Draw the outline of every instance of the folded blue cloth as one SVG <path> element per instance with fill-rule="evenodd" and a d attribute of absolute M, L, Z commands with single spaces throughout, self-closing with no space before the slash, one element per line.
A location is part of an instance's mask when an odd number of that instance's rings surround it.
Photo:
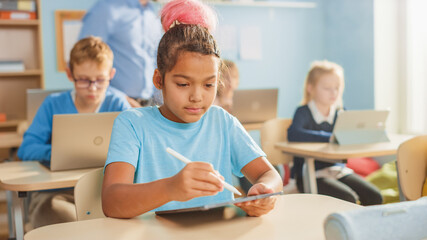
<path fill-rule="evenodd" d="M 326 240 L 361 240 L 372 239 L 379 240 L 383 239 L 387 240 L 396 239 L 427 239 L 427 197 L 423 197 L 415 201 L 411 201 L 381 205 L 371 206 L 343 212 L 335 213 L 328 216 L 324 223 L 325 233 Z"/>

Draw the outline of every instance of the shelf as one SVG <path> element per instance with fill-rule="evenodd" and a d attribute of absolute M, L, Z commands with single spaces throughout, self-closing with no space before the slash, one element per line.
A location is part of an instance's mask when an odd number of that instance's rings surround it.
<path fill-rule="evenodd" d="M 0 26 L 38 26 L 40 21 L 38 19 L 24 20 L 15 19 L 12 19 L 8 20 L 0 20 Z"/>
<path fill-rule="evenodd" d="M 43 79 L 44 75 L 43 66 L 42 35 L 41 28 L 42 22 L 40 18 L 42 14 L 40 4 L 42 0 L 31 0 L 35 5 L 37 19 L 0 19 L 0 59 L 3 61 L 22 61 L 24 64 L 24 68 L 8 69 L 4 63 L 0 72 L 0 113 L 6 114 L 7 121 L 0 123 L 0 132 L 7 132 L 16 131 L 24 126 L 27 112 L 26 111 L 27 100 L 26 95 L 27 89 L 42 88 L 44 87 Z"/>
<path fill-rule="evenodd" d="M 249 123 L 243 124 L 243 128 L 244 127 L 246 131 L 259 130 L 262 128 L 263 122 L 259 123 Z"/>
<path fill-rule="evenodd" d="M 0 122 L 0 128 L 11 127 L 16 127 L 21 123 L 27 120 L 21 119 L 17 119 L 15 120 L 8 120 L 4 122 Z"/>
<path fill-rule="evenodd" d="M 12 77 L 29 76 L 40 76 L 41 74 L 41 70 L 35 69 L 37 70 L 27 70 L 20 72 L 0 72 L 0 77 Z"/>

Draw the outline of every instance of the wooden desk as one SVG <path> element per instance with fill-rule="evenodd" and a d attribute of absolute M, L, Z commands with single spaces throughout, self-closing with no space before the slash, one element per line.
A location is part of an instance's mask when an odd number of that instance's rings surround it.
<path fill-rule="evenodd" d="M 242 124 L 246 131 L 259 130 L 262 128 L 263 123 L 245 123 L 247 124 Z"/>
<path fill-rule="evenodd" d="M 179 214 L 163 217 L 157 216 L 153 213 L 144 214 L 137 218 L 126 220 L 122 219 L 104 218 L 46 226 L 28 232 L 25 236 L 25 240 L 76 239 L 101 239 L 105 240 L 114 239 L 124 239 L 128 240 L 137 239 L 183 239 L 187 240 L 196 239 L 231 239 L 235 240 L 266 239 L 272 240 L 277 239 L 324 239 L 323 223 L 327 216 L 334 212 L 360 208 L 361 206 L 324 195 L 300 194 L 291 194 L 278 197 L 278 201 L 274 210 L 268 214 L 261 217 L 246 217 L 242 210 L 233 206 L 221 210 L 206 212 Z"/>
<path fill-rule="evenodd" d="M 22 135 L 19 134 L 15 132 L 0 132 L 0 148 L 8 148 L 19 147 L 21 143 L 23 138 Z"/>
<path fill-rule="evenodd" d="M 9 234 L 11 238 L 23 239 L 23 198 L 27 197 L 27 192 L 63 188 L 74 187 L 78 179 L 86 173 L 94 169 L 84 169 L 52 172 L 38 162 L 34 161 L 24 162 L 13 162 L 0 163 L 0 188 L 7 190 L 7 199 L 10 213 L 8 217 L 9 225 Z"/>
<path fill-rule="evenodd" d="M 317 193 L 317 186 L 315 174 L 314 160 L 316 159 L 328 162 L 345 162 L 347 158 L 366 157 L 374 157 L 391 155 L 395 155 L 400 144 L 414 136 L 406 135 L 389 134 L 390 142 L 386 142 L 370 144 L 346 145 L 342 145 L 327 143 L 311 143 L 289 142 L 281 142 L 276 144 L 275 147 L 288 154 L 305 158 L 305 164 L 307 169 L 307 173 L 304 177 L 304 181 L 309 188 L 305 192 Z"/>

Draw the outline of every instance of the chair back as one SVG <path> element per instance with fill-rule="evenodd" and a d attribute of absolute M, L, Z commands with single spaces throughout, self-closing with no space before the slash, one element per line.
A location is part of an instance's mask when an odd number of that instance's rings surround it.
<path fill-rule="evenodd" d="M 292 155 L 285 154 L 281 151 L 275 148 L 274 145 L 278 142 L 287 141 L 287 130 L 292 123 L 292 119 L 275 118 L 264 122 L 260 132 L 261 143 L 261 147 L 266 154 L 268 159 L 272 165 L 287 164 L 293 160 Z"/>
<path fill-rule="evenodd" d="M 397 153 L 397 160 L 399 183 L 404 196 L 406 200 L 416 200 L 422 196 L 422 191 L 423 185 L 426 179 L 427 174 L 427 135 L 422 136 L 418 136 L 406 141 L 399 146 Z"/>
<path fill-rule="evenodd" d="M 80 178 L 77 183 L 74 190 L 77 219 L 79 221 L 105 217 L 102 208 L 101 194 L 102 190 L 103 172 L 103 168 L 100 168 L 93 171 L 89 172 Z"/>

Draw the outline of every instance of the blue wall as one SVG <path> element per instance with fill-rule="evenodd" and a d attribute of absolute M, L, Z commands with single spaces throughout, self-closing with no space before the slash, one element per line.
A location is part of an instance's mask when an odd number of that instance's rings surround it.
<path fill-rule="evenodd" d="M 262 60 L 242 60 L 237 57 L 233 59 L 237 64 L 240 70 L 241 82 L 239 88 L 278 88 L 280 92 L 278 110 L 279 117 L 291 117 L 302 96 L 302 88 L 304 79 L 311 62 L 315 60 L 328 59 L 343 65 L 345 70 L 346 86 L 344 97 L 345 104 L 348 109 L 374 108 L 373 35 L 373 0 L 312 0 L 317 4 L 317 8 L 279 8 L 257 7 L 215 6 L 219 16 L 220 24 L 234 25 L 237 30 L 247 26 L 259 26 L 262 32 Z M 57 73 L 56 68 L 56 54 L 54 24 L 54 9 L 88 9 L 97 0 L 42 0 L 43 55 L 44 59 L 45 85 L 47 89 L 72 88 L 64 73 Z M 231 55 L 223 51 L 224 56 Z"/>
<path fill-rule="evenodd" d="M 67 78 L 65 72 L 57 72 L 56 51 L 55 28 L 55 20 L 54 16 L 55 10 L 78 10 L 87 9 L 91 7 L 97 0 L 71 0 L 73 1 L 65 0 L 41 0 L 42 35 L 43 47 L 44 73 L 44 80 L 46 89 L 62 89 L 73 88 L 72 84 Z"/>
<path fill-rule="evenodd" d="M 334 0 L 324 0 L 323 10 L 324 14 L 324 31 L 325 41 L 324 50 L 326 59 L 337 62 L 343 66 L 345 73 L 346 88 L 344 94 L 344 104 L 347 109 L 374 109 L 374 47 L 373 0 L 342 0 L 338 1 Z"/>
<path fill-rule="evenodd" d="M 218 14 L 219 12 L 220 23 L 232 24 L 236 26 L 238 30 L 244 27 L 251 26 L 255 26 L 261 28 L 262 38 L 262 60 L 248 60 L 232 59 L 237 63 L 240 73 L 240 88 L 244 89 L 249 88 L 279 88 L 279 94 L 278 115 L 282 117 L 292 117 L 294 111 L 301 99 L 303 82 L 310 62 L 316 59 L 323 58 L 323 16 L 322 11 L 318 8 L 298 9 L 300 8 L 268 8 L 217 6 Z M 236 18 L 237 11 L 239 18 Z"/>

